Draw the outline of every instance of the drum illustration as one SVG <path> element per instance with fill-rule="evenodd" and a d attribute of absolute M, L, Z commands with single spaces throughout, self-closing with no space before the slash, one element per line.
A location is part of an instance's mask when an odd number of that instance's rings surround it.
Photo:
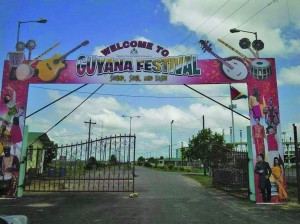
<path fill-rule="evenodd" d="M 21 64 L 24 59 L 25 61 L 25 56 L 23 52 L 24 51 L 17 51 L 13 52 L 9 52 L 7 55 L 9 63 L 10 73 L 10 80 L 17 80 L 16 75 L 16 71 L 17 67 Z"/>
<path fill-rule="evenodd" d="M 270 77 L 271 75 L 271 67 L 270 63 L 266 60 L 262 59 L 257 59 L 253 61 L 252 60 L 251 67 L 251 73 L 255 79 L 256 78 L 258 80 L 264 80 Z"/>
<path fill-rule="evenodd" d="M 25 56 L 23 52 L 24 51 L 17 51 L 13 52 L 9 52 L 7 55 L 9 62 L 10 68 L 12 67 L 16 67 L 20 65 L 21 64 L 24 59 L 25 61 Z"/>

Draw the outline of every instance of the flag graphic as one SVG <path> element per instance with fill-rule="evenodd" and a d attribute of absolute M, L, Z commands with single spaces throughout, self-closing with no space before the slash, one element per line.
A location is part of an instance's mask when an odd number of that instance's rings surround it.
<path fill-rule="evenodd" d="M 236 100 L 244 98 L 247 98 L 247 96 L 243 93 L 234 88 L 235 87 L 230 86 L 231 101 L 232 100 Z"/>

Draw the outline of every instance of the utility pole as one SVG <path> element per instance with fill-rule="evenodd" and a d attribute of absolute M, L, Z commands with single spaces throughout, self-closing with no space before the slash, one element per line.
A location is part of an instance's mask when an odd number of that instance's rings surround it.
<path fill-rule="evenodd" d="M 91 128 L 92 123 L 93 124 L 97 124 L 95 122 L 91 122 L 91 118 L 89 122 L 85 121 L 84 123 L 89 124 L 89 130 L 88 137 L 88 141 L 87 156 L 87 160 L 89 158 L 90 148 L 90 142 Z"/>
<path fill-rule="evenodd" d="M 170 144 L 169 146 L 169 164 L 170 162 L 171 153 L 170 152 L 171 152 L 170 149 Z"/>
<path fill-rule="evenodd" d="M 172 120 L 171 123 L 171 159 L 172 157 L 172 127 L 174 120 Z"/>
<path fill-rule="evenodd" d="M 232 135 L 234 147 L 235 147 L 235 135 L 234 122 L 233 109 L 238 107 L 237 106 L 235 103 L 233 106 L 232 102 L 232 98 L 230 96 L 231 104 L 230 103 L 229 107 L 231 110 L 232 124 Z M 231 84 L 228 85 L 231 87 Z"/>
<path fill-rule="evenodd" d="M 205 129 L 205 118 L 204 114 L 202 118 L 203 122 L 203 129 Z"/>

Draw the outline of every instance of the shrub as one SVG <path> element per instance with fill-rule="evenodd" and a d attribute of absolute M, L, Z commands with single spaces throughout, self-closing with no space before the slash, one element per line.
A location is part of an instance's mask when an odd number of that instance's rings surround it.
<path fill-rule="evenodd" d="M 103 162 L 99 161 L 96 162 L 97 167 L 102 168 L 100 167 L 105 167 L 105 164 Z"/>
<path fill-rule="evenodd" d="M 152 166 L 149 162 L 145 162 L 144 165 L 146 167 L 152 168 Z"/>
<path fill-rule="evenodd" d="M 171 164 L 167 166 L 169 167 L 168 168 L 171 170 L 175 167 Z"/>
<path fill-rule="evenodd" d="M 192 168 L 190 167 L 184 167 L 184 171 L 189 172 L 193 171 L 192 170 Z"/>

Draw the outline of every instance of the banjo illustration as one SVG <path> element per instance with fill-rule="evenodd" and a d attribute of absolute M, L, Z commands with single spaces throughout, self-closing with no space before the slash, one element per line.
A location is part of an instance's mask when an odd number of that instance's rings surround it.
<path fill-rule="evenodd" d="M 40 55 L 33 59 L 29 64 L 25 63 L 20 64 L 17 68 L 16 71 L 16 75 L 17 79 L 23 81 L 28 79 L 32 77 L 34 74 L 35 69 L 32 66 L 37 60 L 52 50 L 60 44 L 61 43 L 56 43 L 56 44 L 44 52 Z"/>
<path fill-rule="evenodd" d="M 242 80 L 246 78 L 248 74 L 248 70 L 246 66 L 239 57 L 229 57 L 224 59 L 222 58 L 214 52 L 212 51 L 211 44 L 209 41 L 200 40 L 200 43 L 204 52 L 207 51 L 214 56 L 222 63 L 222 67 L 223 71 L 228 78 L 235 80 Z"/>

